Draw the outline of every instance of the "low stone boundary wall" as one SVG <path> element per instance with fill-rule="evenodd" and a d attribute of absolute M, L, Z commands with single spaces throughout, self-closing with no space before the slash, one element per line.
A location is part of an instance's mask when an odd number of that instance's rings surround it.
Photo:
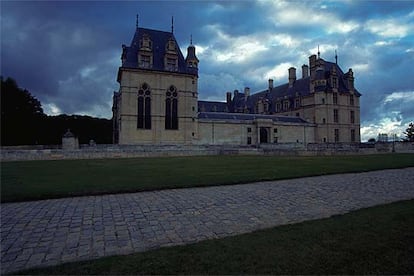
<path fill-rule="evenodd" d="M 397 142 L 395 143 L 356 144 L 305 144 L 298 143 L 280 144 L 265 144 L 258 147 L 252 146 L 205 145 L 101 145 L 80 145 L 80 148 L 75 150 L 67 150 L 59 149 L 59 146 L 48 146 L 50 147 L 35 146 L 1 147 L 0 161 L 46 160 L 81 159 L 122 158 L 145 157 L 182 156 L 228 155 L 268 155 L 291 156 L 313 156 L 336 155 L 373 154 L 392 152 L 405 153 L 414 153 L 414 143 L 407 143 Z"/>

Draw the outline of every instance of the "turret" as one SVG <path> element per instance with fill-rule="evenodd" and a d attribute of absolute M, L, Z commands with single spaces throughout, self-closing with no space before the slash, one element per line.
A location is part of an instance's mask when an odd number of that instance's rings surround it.
<path fill-rule="evenodd" d="M 197 57 L 196 56 L 196 50 L 194 45 L 192 45 L 192 39 L 191 37 L 190 44 L 187 49 L 187 56 L 185 61 L 186 61 L 187 68 L 191 71 L 195 73 L 198 73 L 198 65 L 199 61 Z"/>

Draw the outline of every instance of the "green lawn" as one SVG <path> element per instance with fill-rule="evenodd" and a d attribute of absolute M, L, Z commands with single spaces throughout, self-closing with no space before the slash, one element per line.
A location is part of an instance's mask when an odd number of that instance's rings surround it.
<path fill-rule="evenodd" d="M 124 256 L 107 257 L 97 260 L 66 264 L 54 267 L 24 271 L 21 274 L 82 274 L 195 274 L 380 274 L 414 274 L 414 200 L 410 200 L 356 211 L 345 215 L 319 220 L 310 221 L 298 224 L 288 225 L 223 239 L 205 241 L 191 245 L 157 249 L 152 251 Z"/>
<path fill-rule="evenodd" d="M 240 156 L 220 156 L 186 157 L 117 159 L 80 160 L 42 161 L 12 162 L 1 162 L 1 202 L 8 202 L 85 195 L 153 190 L 173 188 L 234 184 L 265 180 L 272 180 L 350 172 L 358 172 L 391 168 L 414 167 L 414 154 L 387 154 L 385 155 L 313 157 Z"/>

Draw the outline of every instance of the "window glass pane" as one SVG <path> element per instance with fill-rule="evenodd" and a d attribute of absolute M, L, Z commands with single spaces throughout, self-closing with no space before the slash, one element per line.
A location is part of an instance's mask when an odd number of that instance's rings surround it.
<path fill-rule="evenodd" d="M 143 97 L 139 97 L 138 100 L 138 107 L 137 128 L 144 128 L 144 101 Z"/>

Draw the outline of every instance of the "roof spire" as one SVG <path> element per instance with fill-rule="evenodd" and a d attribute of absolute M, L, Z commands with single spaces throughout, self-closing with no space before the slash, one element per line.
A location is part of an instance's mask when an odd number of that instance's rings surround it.
<path fill-rule="evenodd" d="M 138 13 L 137 15 L 136 13 L 136 27 L 138 30 L 139 17 Z"/>
<path fill-rule="evenodd" d="M 318 59 L 320 59 L 320 54 L 319 47 L 319 43 L 318 45 Z"/>
<path fill-rule="evenodd" d="M 335 48 L 335 63 L 338 64 L 338 60 L 337 51 Z"/>
<path fill-rule="evenodd" d="M 171 33 L 173 33 L 174 29 L 174 18 L 172 15 L 171 24 Z"/>
<path fill-rule="evenodd" d="M 190 45 L 192 45 L 192 33 L 190 36 Z"/>

